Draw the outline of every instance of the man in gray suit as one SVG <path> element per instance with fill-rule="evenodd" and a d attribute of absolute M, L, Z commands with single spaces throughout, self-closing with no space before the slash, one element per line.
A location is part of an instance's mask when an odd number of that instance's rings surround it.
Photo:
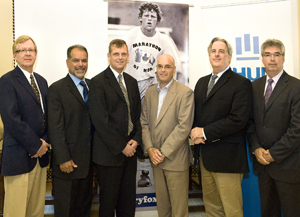
<path fill-rule="evenodd" d="M 248 137 L 252 151 L 255 155 L 253 164 L 255 169 L 258 173 L 261 203 L 261 209 L 262 217 L 272 216 L 273 217 L 281 216 L 281 207 L 285 217 L 291 217 L 300 216 L 300 153 L 300 81 L 289 75 L 283 70 L 283 66 L 285 59 L 285 47 L 281 41 L 274 39 L 268 39 L 262 44 L 261 49 L 262 61 L 265 66 L 267 75 L 252 82 L 253 90 L 253 117 L 250 121 L 250 127 L 248 133 Z"/>
<path fill-rule="evenodd" d="M 157 202 L 157 208 L 159 216 L 166 217 L 188 217 L 188 197 L 189 169 L 191 153 L 188 141 L 188 136 L 193 123 L 194 107 L 194 95 L 191 89 L 179 83 L 173 79 L 176 71 L 175 61 L 172 56 L 165 54 L 158 58 L 157 69 L 157 75 L 159 83 L 149 88 L 146 92 L 144 101 L 142 107 L 141 121 L 142 129 L 142 135 L 144 150 L 148 152 L 153 169 Z"/>

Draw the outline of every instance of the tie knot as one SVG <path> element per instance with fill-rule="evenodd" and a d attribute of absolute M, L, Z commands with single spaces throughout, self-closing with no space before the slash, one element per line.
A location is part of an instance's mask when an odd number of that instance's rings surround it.
<path fill-rule="evenodd" d="M 269 84 L 271 84 L 275 81 L 271 78 L 269 78 L 268 81 Z"/>
<path fill-rule="evenodd" d="M 213 75 L 212 78 L 212 80 L 215 80 L 218 76 L 217 75 Z"/>
<path fill-rule="evenodd" d="M 80 80 L 80 85 L 84 87 L 86 87 L 86 83 L 82 80 L 81 82 Z"/>
<path fill-rule="evenodd" d="M 118 77 L 119 80 L 122 80 L 122 74 L 119 74 Z"/>

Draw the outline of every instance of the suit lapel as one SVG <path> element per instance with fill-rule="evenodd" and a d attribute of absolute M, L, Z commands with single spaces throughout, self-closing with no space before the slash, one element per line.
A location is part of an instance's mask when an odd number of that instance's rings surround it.
<path fill-rule="evenodd" d="M 213 86 L 213 87 L 211 91 L 207 97 L 206 100 L 207 100 L 214 95 L 214 93 L 228 81 L 229 78 L 230 80 L 231 73 L 233 73 L 230 68 L 218 79 L 217 83 Z M 207 91 L 204 93 L 206 94 Z M 207 90 L 207 86 L 206 89 Z"/>
<path fill-rule="evenodd" d="M 272 104 L 275 100 L 280 94 L 287 86 L 288 76 L 285 71 L 284 73 L 283 71 L 283 73 L 278 81 L 278 82 L 275 87 L 274 90 L 273 90 L 266 107 L 265 110 L 267 110 Z"/>
<path fill-rule="evenodd" d="M 211 75 L 207 75 L 209 76 L 204 77 L 204 82 L 203 82 L 204 84 L 201 88 L 200 94 L 202 95 L 202 99 L 204 99 L 204 101 L 205 101 L 207 97 L 206 96 L 207 91 L 209 82 L 210 80 Z"/>
<path fill-rule="evenodd" d="M 125 98 L 118 82 L 111 69 L 109 68 L 111 67 L 108 67 L 105 72 L 106 77 L 108 82 L 121 98 L 126 102 Z M 125 81 L 126 83 L 126 80 Z"/>
<path fill-rule="evenodd" d="M 258 97 L 260 105 L 260 106 L 263 112 L 265 110 L 264 101 L 264 96 L 265 86 L 266 80 L 266 76 L 263 77 L 263 78 L 259 80 L 260 83 L 258 85 Z"/>
<path fill-rule="evenodd" d="M 134 97 L 133 90 L 133 84 L 131 84 L 130 80 L 128 78 L 129 75 L 127 73 L 123 72 L 123 75 L 125 83 L 128 96 L 130 104 L 131 105 L 133 105 L 133 95 Z M 125 99 L 123 93 L 122 94 L 124 101 Z M 120 88 L 119 84 L 118 82 L 118 85 Z M 122 93 L 122 90 L 121 91 Z"/>
<path fill-rule="evenodd" d="M 156 121 L 155 126 L 157 126 L 157 125 L 160 121 L 167 111 L 169 107 L 173 101 L 177 93 L 177 92 L 176 88 L 177 84 L 175 80 L 173 80 L 173 82 L 170 87 L 170 89 L 169 89 L 165 98 L 162 106 L 158 117 Z"/>
<path fill-rule="evenodd" d="M 42 101 L 44 110 L 47 109 L 46 103 L 46 99 L 47 91 L 48 87 L 44 85 L 44 81 L 43 83 L 38 75 L 37 77 L 35 72 L 34 74 L 36 75 L 34 75 L 37 82 L 38 88 L 39 86 L 40 93 L 42 97 Z"/>
<path fill-rule="evenodd" d="M 40 103 L 37 98 L 34 92 L 32 87 L 25 76 L 21 69 L 20 70 L 18 66 L 15 69 L 15 76 L 19 83 L 20 82 L 21 84 L 35 100 L 39 105 Z"/>
<path fill-rule="evenodd" d="M 86 107 L 85 103 L 81 95 L 78 90 L 78 89 L 74 83 L 72 79 L 68 74 L 65 78 L 66 83 L 69 89 L 69 90 L 80 103 L 85 107 Z"/>

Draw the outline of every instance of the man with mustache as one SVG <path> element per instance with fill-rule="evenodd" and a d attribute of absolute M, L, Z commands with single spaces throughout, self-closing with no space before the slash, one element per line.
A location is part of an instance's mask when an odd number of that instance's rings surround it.
<path fill-rule="evenodd" d="M 52 147 L 52 167 L 54 194 L 54 212 L 56 217 L 89 217 L 91 209 L 92 189 L 92 183 L 91 148 L 93 129 L 92 129 L 88 105 L 89 80 L 85 78 L 88 67 L 88 53 L 86 48 L 81 45 L 73 45 L 68 48 L 67 53 L 67 58 L 66 62 L 69 72 L 66 77 L 54 83 L 49 87 L 48 94 L 48 120 L 49 136 Z"/>

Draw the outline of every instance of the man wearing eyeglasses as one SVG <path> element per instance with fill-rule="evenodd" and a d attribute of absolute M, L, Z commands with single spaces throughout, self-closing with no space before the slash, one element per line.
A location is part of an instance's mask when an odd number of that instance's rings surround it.
<path fill-rule="evenodd" d="M 276 217 L 280 217 L 282 210 L 285 217 L 291 217 L 300 216 L 300 154 L 300 80 L 289 75 L 283 70 L 283 66 L 285 59 L 285 46 L 280 40 L 274 39 L 268 39 L 262 44 L 261 49 L 262 61 L 266 69 L 266 76 L 258 79 L 253 82 L 253 115 L 250 121 L 251 125 L 248 131 L 248 137 L 251 147 L 251 149 L 255 156 L 253 162 L 254 169 L 258 172 L 262 217 L 272 216 Z"/>
<path fill-rule="evenodd" d="M 196 146 L 200 144 L 200 163 L 203 197 L 206 212 L 208 217 L 220 216 L 235 217 L 243 217 L 243 205 L 241 183 L 242 185 L 243 173 L 249 172 L 248 166 L 246 146 L 246 126 L 251 113 L 252 101 L 251 81 L 233 72 L 229 66 L 232 55 L 232 47 L 226 40 L 217 37 L 212 39 L 208 47 L 208 53 L 210 62 L 213 70 L 212 73 L 199 79 L 195 88 L 195 117 L 191 137 Z"/>
<path fill-rule="evenodd" d="M 13 55 L 18 65 L 11 71 L 2 76 L 0 80 L 0 112 L 4 126 L 4 136 L 2 152 L 1 173 L 4 178 L 5 199 L 4 200 L 4 216 L 33 217 L 39 217 L 44 216 L 45 197 L 46 189 L 46 176 L 49 159 L 47 152 L 49 147 L 47 134 L 46 103 L 46 98 L 48 86 L 46 80 L 41 76 L 33 71 L 33 66 L 37 56 L 37 47 L 33 39 L 27 35 L 22 35 L 13 43 Z"/>
<path fill-rule="evenodd" d="M 157 71 L 158 83 L 147 90 L 142 107 L 141 121 L 144 150 L 148 152 L 153 170 L 157 203 L 158 215 L 166 217 L 188 217 L 188 200 L 189 170 L 190 160 L 192 155 L 188 141 L 188 136 L 193 123 L 194 107 L 194 95 L 192 90 L 186 86 L 177 82 L 173 78 L 175 74 L 176 70 L 175 62 L 172 56 L 165 54 L 159 57 L 157 64 Z"/>

